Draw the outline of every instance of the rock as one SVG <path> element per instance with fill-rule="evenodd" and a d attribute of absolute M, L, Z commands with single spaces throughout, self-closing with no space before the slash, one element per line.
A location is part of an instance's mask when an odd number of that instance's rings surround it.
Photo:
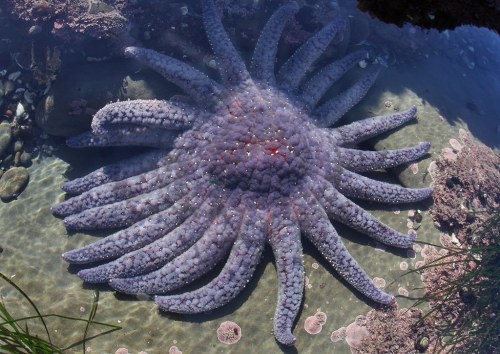
<path fill-rule="evenodd" d="M 28 165 L 31 163 L 31 154 L 25 151 L 21 153 L 20 160 L 21 165 L 27 166 Z"/>
<path fill-rule="evenodd" d="M 1 123 L 0 126 L 0 160 L 4 154 L 7 150 L 9 146 L 11 139 L 12 135 L 11 128 L 9 123 Z"/>
<path fill-rule="evenodd" d="M 0 198 L 4 201 L 8 201 L 13 199 L 17 197 L 24 189 L 28 183 L 29 179 L 29 174 L 27 169 L 23 167 L 13 167 L 4 173 L 0 179 Z"/>
<path fill-rule="evenodd" d="M 13 82 L 11 81 L 6 81 L 3 86 L 4 86 L 4 96 L 9 96 L 13 91 L 14 93 L 15 86 Z"/>
<path fill-rule="evenodd" d="M 10 153 L 10 154 L 7 155 L 1 160 L 0 167 L 4 169 L 8 168 L 14 160 L 14 155 Z"/>
<path fill-rule="evenodd" d="M 46 132 L 53 135 L 68 137 L 78 134 L 89 129 L 92 117 L 95 112 L 110 102 L 119 100 L 138 99 L 168 98 L 174 91 L 168 89 L 176 86 L 171 85 L 159 75 L 150 70 L 140 70 L 141 66 L 133 61 L 119 60 L 104 62 L 87 62 L 74 65 L 69 68 L 64 67 L 48 94 L 37 106 L 36 115 L 37 124 Z"/>
<path fill-rule="evenodd" d="M 25 143 L 21 140 L 16 140 L 14 144 L 14 151 L 15 153 L 20 152 L 24 144 Z"/>
<path fill-rule="evenodd" d="M 21 154 L 20 152 L 16 152 L 14 158 L 14 166 L 19 166 L 20 164 L 20 160 Z"/>

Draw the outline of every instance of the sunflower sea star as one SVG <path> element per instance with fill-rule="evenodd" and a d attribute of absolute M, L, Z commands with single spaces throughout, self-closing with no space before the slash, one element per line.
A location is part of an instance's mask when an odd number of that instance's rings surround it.
<path fill-rule="evenodd" d="M 329 219 L 334 219 L 393 247 L 410 248 L 415 235 L 404 235 L 378 221 L 348 198 L 352 197 L 388 203 L 414 202 L 431 196 L 431 189 L 409 189 L 363 177 L 358 172 L 387 168 L 412 161 L 426 154 L 431 144 L 423 143 L 415 147 L 381 152 L 356 150 L 347 147 L 403 124 L 415 116 L 416 108 L 387 116 L 370 118 L 334 129 L 329 127 L 363 97 L 381 69 L 375 64 L 365 77 L 336 97 L 318 106 L 322 96 L 335 81 L 367 54 L 361 50 L 327 66 L 308 79 L 304 74 L 346 24 L 342 19 L 327 25 L 300 47 L 275 75 L 274 65 L 277 47 L 284 25 L 299 9 L 295 3 L 287 4 L 276 11 L 262 31 L 248 69 L 229 39 L 218 16 L 213 0 L 203 0 L 203 22 L 220 70 L 221 84 L 185 63 L 151 50 L 135 47 L 125 48 L 125 55 L 146 64 L 183 89 L 197 104 L 189 104 L 176 101 L 142 100 L 111 103 L 97 112 L 93 119 L 91 132 L 69 139 L 68 144 L 76 147 L 130 145 L 151 146 L 157 149 L 134 158 L 107 166 L 62 186 L 67 193 L 79 194 L 53 207 L 54 214 L 64 216 L 65 227 L 72 230 L 114 228 L 120 230 L 90 245 L 62 254 L 65 260 L 73 264 L 103 263 L 80 271 L 78 275 L 88 283 L 107 283 L 118 292 L 156 294 L 155 301 L 162 310 L 181 313 L 200 313 L 223 306 L 238 295 L 252 276 L 267 242 L 274 253 L 279 282 L 277 308 L 274 319 L 274 334 L 278 342 L 292 346 L 296 339 L 292 333 L 293 323 L 299 311 L 304 289 L 301 234 L 308 238 L 342 277 L 365 296 L 379 303 L 390 304 L 395 298 L 378 289 L 347 251 Z M 224 259 L 230 253 L 219 275 L 209 283 L 195 291 L 173 295 L 164 294 L 195 281 Z"/>

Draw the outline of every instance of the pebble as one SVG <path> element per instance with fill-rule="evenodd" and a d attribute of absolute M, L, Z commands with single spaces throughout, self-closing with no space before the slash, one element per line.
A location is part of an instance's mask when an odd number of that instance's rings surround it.
<path fill-rule="evenodd" d="M 30 36 L 31 35 L 35 35 L 38 34 L 42 32 L 42 27 L 39 25 L 34 25 L 30 27 L 28 32 Z"/>
<path fill-rule="evenodd" d="M 1 123 L 0 126 L 0 159 L 6 151 L 10 143 L 12 135 L 11 128 L 9 123 Z"/>
<path fill-rule="evenodd" d="M 16 140 L 14 144 L 14 151 L 15 153 L 20 152 L 24 144 L 25 143 L 21 140 Z"/>
<path fill-rule="evenodd" d="M 15 87 L 14 83 L 11 81 L 6 81 L 3 86 L 4 86 L 4 95 L 7 96 L 8 96 L 14 91 Z"/>
<path fill-rule="evenodd" d="M 15 153 L 14 160 L 14 165 L 16 166 L 20 166 L 21 164 L 21 151 L 20 153 L 19 151 Z"/>
<path fill-rule="evenodd" d="M 13 82 L 15 82 L 21 75 L 21 71 L 15 71 L 17 72 L 13 72 L 8 75 L 8 79 Z"/>
<path fill-rule="evenodd" d="M 22 103 L 20 102 L 19 102 L 16 108 L 16 117 L 20 117 L 25 113 L 25 109 Z"/>
<path fill-rule="evenodd" d="M 0 179 L 0 198 L 4 201 L 8 201 L 14 198 L 22 192 L 28 183 L 29 179 L 29 174 L 27 169 L 23 167 L 13 167 L 8 170 L 4 173 Z"/>
<path fill-rule="evenodd" d="M 29 165 L 31 161 L 31 154 L 25 151 L 21 153 L 20 160 L 20 164 L 23 165 Z"/>

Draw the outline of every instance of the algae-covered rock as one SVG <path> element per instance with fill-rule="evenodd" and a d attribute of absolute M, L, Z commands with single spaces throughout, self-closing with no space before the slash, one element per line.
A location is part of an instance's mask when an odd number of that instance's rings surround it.
<path fill-rule="evenodd" d="M 172 95 L 160 76 L 155 74 L 151 71 L 138 71 L 141 67 L 137 64 L 122 60 L 116 60 L 112 62 L 98 62 L 82 63 L 63 69 L 59 74 L 58 79 L 44 98 L 39 102 L 36 112 L 36 121 L 39 127 L 47 133 L 58 136 L 69 137 L 90 129 L 90 123 L 94 113 L 108 103 L 116 100 L 165 98 Z"/>
<path fill-rule="evenodd" d="M 29 174 L 27 169 L 23 167 L 13 167 L 4 173 L 0 179 L 0 198 L 4 201 L 8 201 L 18 196 L 24 189 L 28 183 L 29 179 Z"/>

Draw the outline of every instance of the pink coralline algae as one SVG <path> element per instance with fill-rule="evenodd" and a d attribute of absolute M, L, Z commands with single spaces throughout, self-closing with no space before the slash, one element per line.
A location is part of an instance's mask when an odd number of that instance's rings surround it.
<path fill-rule="evenodd" d="M 458 152 L 462 149 L 462 144 L 456 139 L 453 138 L 449 140 L 450 145 L 453 149 L 454 150 Z"/>
<path fill-rule="evenodd" d="M 342 327 L 338 329 L 334 331 L 333 331 L 330 338 L 332 342 L 338 342 L 346 338 L 346 328 L 344 327 Z"/>
<path fill-rule="evenodd" d="M 454 233 L 458 241 L 462 244 L 467 242 L 467 235 L 474 233 L 481 224 L 487 220 L 493 210 L 497 210 L 500 206 L 500 191 L 498 187 L 500 183 L 500 158 L 494 151 L 480 143 L 476 142 L 465 130 L 460 129 L 459 134 L 461 142 L 450 142 L 455 152 L 450 148 L 445 148 L 436 163 L 433 181 L 434 192 L 433 197 L 435 202 L 430 212 L 435 223 L 444 231 L 450 235 Z"/>
<path fill-rule="evenodd" d="M 310 316 L 306 318 L 304 325 L 304 328 L 308 334 L 317 334 L 321 332 L 322 330 L 322 326 L 326 323 L 327 315 L 319 310 L 318 310 L 314 316 Z"/>
<path fill-rule="evenodd" d="M 182 354 L 182 350 L 181 352 L 177 346 L 171 346 L 168 353 L 171 354 Z"/>
<path fill-rule="evenodd" d="M 221 324 L 217 330 L 217 337 L 220 342 L 226 344 L 234 344 L 238 342 L 241 338 L 241 328 L 234 322 L 230 321 L 226 321 Z"/>
<path fill-rule="evenodd" d="M 369 337 L 370 334 L 366 328 L 358 325 L 356 323 L 352 323 L 346 327 L 346 337 L 345 339 L 348 345 L 353 348 L 359 348 L 362 344 L 363 340 L 364 340 Z"/>
<path fill-rule="evenodd" d="M 419 167 L 417 163 L 414 163 L 410 165 L 410 168 L 413 174 L 417 174 L 419 170 Z"/>
<path fill-rule="evenodd" d="M 322 312 L 323 311 L 318 310 L 314 316 L 321 325 L 324 325 L 326 323 L 327 317 L 326 313 Z"/>
<path fill-rule="evenodd" d="M 413 245 L 412 250 L 413 248 L 413 251 L 418 253 L 421 252 L 422 248 L 423 247 L 418 244 L 414 244 L 416 245 Z"/>
<path fill-rule="evenodd" d="M 415 344 L 418 338 L 424 335 L 434 339 L 435 331 L 431 326 L 433 322 L 423 317 L 423 312 L 415 308 L 406 308 L 398 309 L 397 303 L 390 306 L 383 306 L 376 310 L 372 310 L 367 313 L 361 324 L 356 321 L 347 327 L 346 332 L 346 341 L 349 345 L 351 354 L 394 353 L 420 353 L 415 348 Z M 430 346 L 426 353 L 433 353 Z"/>
<path fill-rule="evenodd" d="M 398 293 L 402 296 L 408 297 L 409 295 L 409 294 L 408 290 L 402 287 L 399 287 L 398 289 Z"/>
<path fill-rule="evenodd" d="M 379 277 L 375 277 L 374 279 L 373 277 L 373 281 L 375 285 L 379 288 L 384 288 L 386 286 L 386 282 L 385 279 Z"/>
<path fill-rule="evenodd" d="M 306 332 L 313 335 L 316 334 L 320 333 L 322 329 L 322 325 L 315 316 L 310 316 L 308 317 L 307 317 L 304 324 L 304 328 Z"/>

